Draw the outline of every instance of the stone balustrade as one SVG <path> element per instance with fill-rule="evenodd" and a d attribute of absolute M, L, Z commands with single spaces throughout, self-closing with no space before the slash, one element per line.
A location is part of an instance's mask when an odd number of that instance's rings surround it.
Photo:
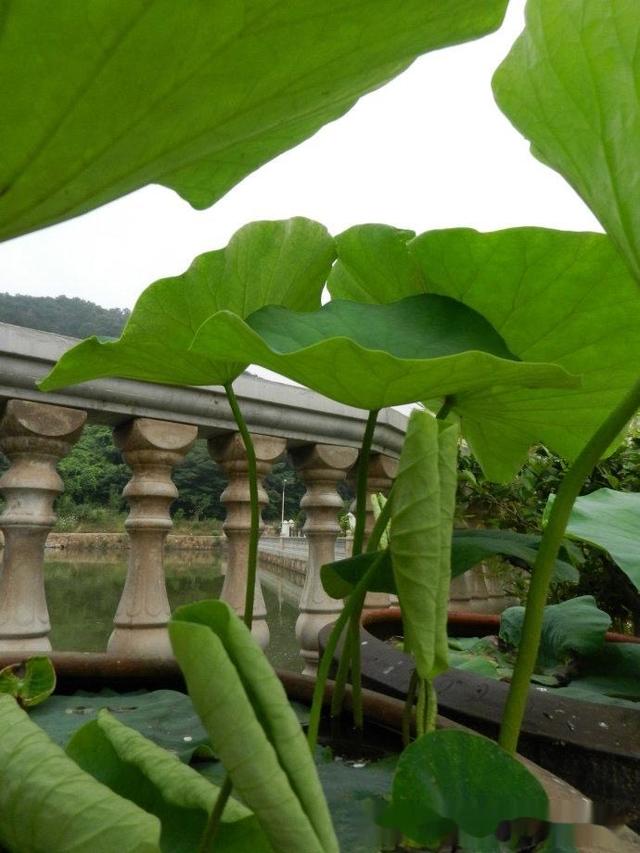
<path fill-rule="evenodd" d="M 50 629 L 44 582 L 44 548 L 46 539 L 56 520 L 53 510 L 54 498 L 63 491 L 63 483 L 56 469 L 56 462 L 66 455 L 80 435 L 87 415 L 79 410 L 9 399 L 0 424 L 0 448 L 12 464 L 0 480 L 0 489 L 6 501 L 0 521 L 5 543 L 3 565 L 0 577 L 0 650 L 12 651 L 23 648 L 31 652 L 51 650 L 48 636 Z"/>
<path fill-rule="evenodd" d="M 320 575 L 321 567 L 334 559 L 336 538 L 340 532 L 338 515 L 343 508 L 343 503 L 336 490 L 337 483 L 346 478 L 347 471 L 354 463 L 357 457 L 357 449 L 318 444 L 293 453 L 294 462 L 308 490 L 301 501 L 301 508 L 307 513 L 303 530 L 309 542 L 307 573 L 300 603 L 300 613 L 296 625 L 296 635 L 305 664 L 304 673 L 313 674 L 317 669 L 319 631 L 329 622 L 334 621 L 342 606 L 341 602 L 329 597 L 322 586 Z"/>
<path fill-rule="evenodd" d="M 230 479 L 221 499 L 226 508 L 227 567 L 221 597 L 242 613 L 246 591 L 250 520 L 248 465 L 243 444 L 221 388 L 181 388 L 115 379 L 90 382 L 55 393 L 41 394 L 34 385 L 75 340 L 0 323 L 0 448 L 11 464 L 0 480 L 0 489 L 5 499 L 0 528 L 4 536 L 4 558 L 0 576 L 0 651 L 48 652 L 50 627 L 45 593 L 43 559 L 46 538 L 55 523 L 54 500 L 64 488 L 55 466 L 70 450 L 87 422 L 112 425 L 115 441 L 133 474 L 123 493 L 131 509 L 125 527 L 129 542 L 128 570 L 107 651 L 119 655 L 169 656 L 170 652 L 166 627 L 170 614 L 163 564 L 166 537 L 172 526 L 169 506 L 178 494 L 171 473 L 197 439 L 207 439 L 210 453 Z M 320 567 L 345 549 L 335 551 L 343 502 L 336 487 L 352 475 L 366 421 L 366 412 L 335 403 L 303 388 L 244 375 L 233 384 L 254 441 L 260 480 L 268 474 L 274 462 L 288 452 L 307 488 L 301 504 L 307 515 L 300 547 L 307 562 L 296 633 L 306 672 L 314 673 L 318 657 L 317 632 L 337 615 L 342 603 L 326 596 L 320 582 Z M 392 409 L 380 413 L 369 464 L 371 491 L 387 492 L 392 484 L 407 418 Z M 270 639 L 260 581 L 256 582 L 252 631 L 264 648 Z M 388 606 L 388 596 L 368 596 L 367 607 Z M 370 501 L 367 506 L 367 533 L 374 524 Z M 262 507 L 268 500 L 263 487 L 258 494 Z"/>
<path fill-rule="evenodd" d="M 249 535 L 251 524 L 251 514 L 247 456 L 239 432 L 229 435 L 209 440 L 209 451 L 214 460 L 219 463 L 229 478 L 229 484 L 220 498 L 228 511 L 223 527 L 228 540 L 227 565 L 221 598 L 229 603 L 239 615 L 243 615 L 247 583 L 247 564 L 249 549 Z M 268 474 L 274 462 L 283 455 L 286 448 L 286 439 L 252 434 L 252 440 L 255 449 L 258 477 L 260 481 Z M 256 578 L 252 620 L 252 632 L 262 647 L 266 649 L 269 639 L 266 609 L 259 578 Z M 258 493 L 258 498 L 261 509 L 268 503 L 268 495 L 260 483 Z M 264 530 L 264 523 L 260 520 L 260 531 Z"/>
<path fill-rule="evenodd" d="M 152 655 L 169 656 L 171 652 L 166 626 L 170 617 L 170 608 L 165 585 L 164 564 L 164 541 L 172 525 L 169 506 L 179 494 L 171 478 L 172 468 L 180 462 L 196 440 L 197 430 L 194 426 L 141 418 L 136 418 L 114 430 L 114 440 L 134 474 L 122 493 L 130 505 L 130 513 L 125 525 L 130 538 L 128 570 L 123 592 L 114 619 L 114 629 L 109 640 L 107 651 L 123 655 Z"/>

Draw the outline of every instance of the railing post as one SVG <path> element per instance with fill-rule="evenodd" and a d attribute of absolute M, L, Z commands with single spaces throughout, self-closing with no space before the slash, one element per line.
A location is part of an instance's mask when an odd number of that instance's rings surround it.
<path fill-rule="evenodd" d="M 307 516 L 303 529 L 308 539 L 309 545 L 307 573 L 300 603 L 300 614 L 296 623 L 296 635 L 305 664 L 304 674 L 315 674 L 319 655 L 318 648 L 318 634 L 325 625 L 334 620 L 343 603 L 329 597 L 321 585 L 320 570 L 323 565 L 334 560 L 337 535 L 340 531 L 338 515 L 344 503 L 336 491 L 337 483 L 344 479 L 357 457 L 357 449 L 318 444 L 292 452 L 294 462 L 308 490 L 301 502 L 301 508 L 305 510 Z"/>
<path fill-rule="evenodd" d="M 56 468 L 57 462 L 68 453 L 80 435 L 86 419 L 86 413 L 79 410 L 32 402 L 9 400 L 0 424 L 0 447 L 12 464 L 0 480 L 0 488 L 6 499 L 6 506 L 0 518 L 0 527 L 4 534 L 4 564 L 0 579 L 0 651 L 26 650 L 34 652 L 52 650 L 49 638 L 50 626 L 44 583 L 44 548 L 47 537 L 56 520 L 53 505 L 55 498 L 65 489 Z"/>
<path fill-rule="evenodd" d="M 375 523 L 375 516 L 373 511 L 372 494 L 377 493 L 388 494 L 397 473 L 398 460 L 382 453 L 371 453 L 369 460 L 365 532 L 367 540 Z M 385 608 L 390 606 L 390 599 L 388 593 L 368 593 L 365 600 L 364 610 Z"/>
<path fill-rule="evenodd" d="M 131 508 L 125 526 L 130 538 L 130 548 L 127 577 L 114 620 L 114 628 L 108 643 L 108 652 L 118 654 L 170 657 L 172 653 L 166 628 L 170 615 L 164 572 L 164 542 L 172 524 L 169 509 L 178 492 L 171 478 L 172 469 L 190 449 L 197 437 L 197 426 L 143 418 L 137 418 L 114 429 L 114 438 L 133 474 L 123 493 Z"/>
<path fill-rule="evenodd" d="M 369 458 L 369 467 L 367 477 L 367 502 L 365 506 L 366 517 L 365 524 L 365 540 L 368 539 L 375 523 L 375 518 L 371 496 L 380 492 L 385 495 L 389 492 L 398 470 L 398 460 L 383 453 L 370 453 Z M 386 592 L 368 592 L 364 602 L 364 610 L 378 610 L 391 604 L 391 600 Z M 348 482 L 355 487 L 355 483 L 357 475 L 357 463 L 349 473 Z M 351 503 L 351 512 L 356 513 L 356 500 Z M 353 540 L 346 545 L 353 545 Z"/>
<path fill-rule="evenodd" d="M 244 612 L 247 578 L 247 564 L 251 518 L 250 498 L 247 457 L 240 433 L 234 433 L 209 439 L 208 445 L 211 456 L 223 469 L 229 478 L 229 484 L 222 494 L 221 499 L 227 511 L 223 527 L 228 540 L 227 568 L 220 598 L 225 601 L 241 616 Z M 282 438 L 257 435 L 251 435 L 256 454 L 259 483 L 258 497 L 261 508 L 268 504 L 268 496 L 262 485 L 262 480 L 270 471 L 273 464 L 286 450 L 286 440 Z M 259 578 L 256 579 L 252 626 L 252 633 L 263 649 L 269 643 L 269 630 L 266 618 L 266 608 Z M 260 520 L 260 533 L 265 524 Z"/>
<path fill-rule="evenodd" d="M 518 603 L 517 598 L 508 595 L 504 590 L 499 580 L 491 574 L 489 569 L 483 563 L 452 579 L 449 606 L 449 610 L 471 612 L 486 614 L 499 614 L 508 607 Z"/>

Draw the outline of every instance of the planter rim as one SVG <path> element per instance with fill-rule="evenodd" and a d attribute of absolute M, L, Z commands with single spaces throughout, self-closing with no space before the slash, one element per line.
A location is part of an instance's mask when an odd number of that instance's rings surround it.
<path fill-rule="evenodd" d="M 553 695 L 553 691 L 535 686 L 530 689 L 519 749 L 536 762 L 583 789 L 594 801 L 594 811 L 597 822 L 606 824 L 640 822 L 640 806 L 637 801 L 640 782 L 640 708 L 592 703 Z M 506 683 L 452 668 L 435 679 L 441 712 L 454 720 L 492 737 L 497 736 L 509 687 Z M 412 658 L 383 641 L 363 627 L 361 636 L 363 685 L 401 699 L 405 697 L 414 666 Z M 456 613 L 451 620 L 459 626 L 465 625 L 469 636 L 490 632 L 495 634 L 497 618 L 485 615 Z M 379 633 L 386 637 L 401 630 L 397 625 L 400 614 L 398 607 L 367 613 L 363 621 L 373 630 L 391 621 L 396 624 Z M 321 648 L 326 642 L 329 628 L 320 634 Z"/>
<path fill-rule="evenodd" d="M 159 683 L 167 689 L 186 689 L 183 678 L 176 660 L 145 657 L 125 657 L 107 653 L 52 652 L 47 655 L 52 661 L 60 683 L 80 689 L 83 682 L 109 681 L 109 685 L 129 689 L 133 685 L 150 687 Z M 550 821 L 590 824 L 592 820 L 592 801 L 570 785 L 519 754 L 518 758 L 538 779 L 549 796 Z M 363 687 L 362 696 L 364 717 L 396 732 L 401 732 L 405 701 Z M 290 699 L 310 704 L 313 697 L 316 678 L 284 670 L 275 670 Z M 0 668 L 24 661 L 28 654 L 18 652 L 0 653 Z M 439 715 L 437 728 L 465 730 L 477 734 L 466 727 Z M 330 704 L 334 682 L 327 683 L 323 702 L 325 706 Z M 349 711 L 352 706 L 351 687 L 347 685 L 345 693 L 345 706 Z"/>
<path fill-rule="evenodd" d="M 457 625 L 475 625 L 480 629 L 495 628 L 497 634 L 500 624 L 500 614 L 483 614 L 467 611 L 448 611 L 448 622 L 450 627 Z M 380 608 L 363 612 L 362 623 L 363 627 L 386 622 L 392 619 L 401 619 L 401 609 L 397 607 Z M 640 644 L 640 637 L 616 632 L 606 632 L 604 641 L 612 643 L 621 643 Z"/>
<path fill-rule="evenodd" d="M 568 697 L 554 696 L 552 690 L 531 686 L 521 736 L 545 740 L 554 744 L 569 744 L 580 749 L 604 753 L 640 762 L 640 709 L 586 702 Z M 508 689 L 507 683 L 452 668 L 435 679 L 442 711 L 471 726 L 471 719 L 477 720 L 479 725 L 499 726 Z M 401 618 L 400 607 L 369 611 L 364 614 L 362 633 L 363 651 L 362 668 L 364 683 L 373 689 L 401 699 L 405 696 L 412 668 L 411 658 L 369 632 L 367 626 L 381 625 Z M 499 621 L 499 617 L 481 614 L 457 612 L 449 614 L 451 624 L 493 628 Z M 325 627 L 320 636 L 320 644 L 323 649 L 329 629 Z"/>

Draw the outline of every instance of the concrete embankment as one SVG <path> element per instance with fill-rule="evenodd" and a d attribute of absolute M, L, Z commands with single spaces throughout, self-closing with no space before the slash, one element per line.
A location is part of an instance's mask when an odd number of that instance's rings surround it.
<path fill-rule="evenodd" d="M 305 577 L 307 564 L 307 560 L 289 556 L 264 550 L 261 550 L 259 554 L 259 564 L 261 569 L 282 578 L 289 583 L 301 588 L 304 586 Z"/>
<path fill-rule="evenodd" d="M 90 532 L 80 533 L 63 533 L 51 532 L 47 539 L 46 546 L 48 550 L 76 552 L 88 551 L 129 550 L 129 537 L 126 532 L 120 533 Z M 199 551 L 215 551 L 223 548 L 224 536 L 218 535 L 168 534 L 166 542 L 166 549 L 172 551 L 182 550 Z M 5 543 L 0 531 L 0 547 Z"/>

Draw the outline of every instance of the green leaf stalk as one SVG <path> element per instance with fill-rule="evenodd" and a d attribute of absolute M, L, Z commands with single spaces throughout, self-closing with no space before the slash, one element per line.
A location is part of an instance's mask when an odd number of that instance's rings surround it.
<path fill-rule="evenodd" d="M 520 645 L 503 717 L 499 740 L 501 746 L 510 753 L 516 752 L 521 727 L 526 707 L 530 679 L 535 667 L 540 641 L 544 611 L 554 566 L 573 506 L 585 479 L 640 406 L 640 378 L 624 398 L 605 420 L 567 471 L 551 510 L 532 573 Z"/>

